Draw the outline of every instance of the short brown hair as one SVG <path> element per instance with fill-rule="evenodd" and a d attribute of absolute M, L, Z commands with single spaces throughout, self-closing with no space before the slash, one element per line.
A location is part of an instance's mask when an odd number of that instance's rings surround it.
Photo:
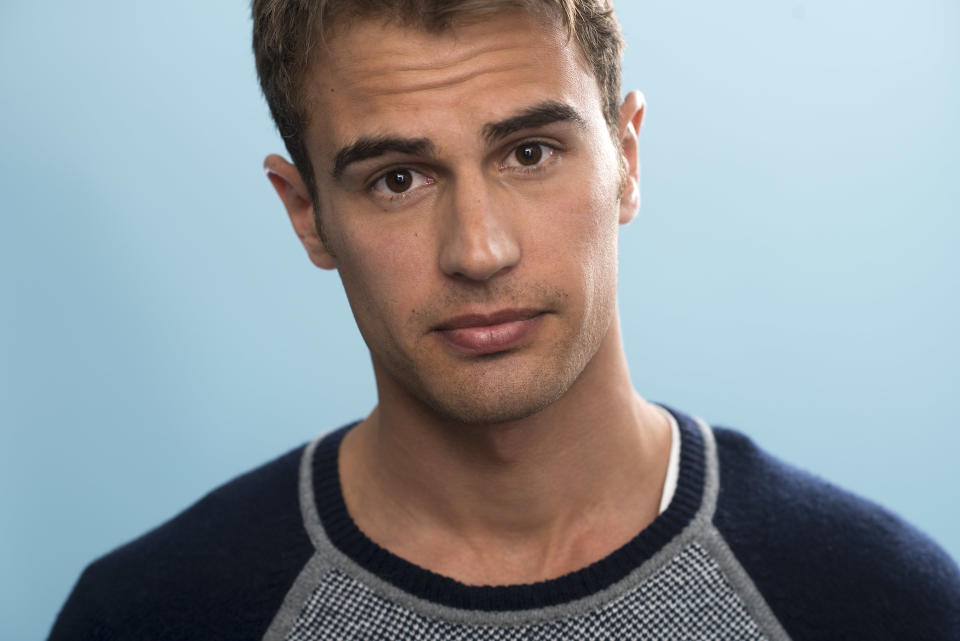
<path fill-rule="evenodd" d="M 293 160 L 305 182 L 316 207 L 317 194 L 312 164 L 306 151 L 304 136 L 308 121 L 305 105 L 303 79 L 310 66 L 311 52 L 318 40 L 323 38 L 325 28 L 338 19 L 396 16 L 399 23 L 436 32 L 444 29 L 460 17 L 478 17 L 507 9 L 548 10 L 560 15 L 569 36 L 575 39 L 592 70 L 601 92 L 605 119 L 612 132 L 616 132 L 620 99 L 621 57 L 624 42 L 610 0 L 252 0 L 253 47 L 260 84 L 278 129 Z"/>

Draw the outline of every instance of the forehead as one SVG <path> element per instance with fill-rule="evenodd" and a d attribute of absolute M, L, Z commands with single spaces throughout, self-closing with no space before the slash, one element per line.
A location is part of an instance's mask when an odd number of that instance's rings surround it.
<path fill-rule="evenodd" d="M 308 113 L 307 143 L 313 157 L 328 155 L 330 149 L 367 135 L 394 135 L 435 140 L 442 145 L 444 136 L 480 134 L 484 123 L 496 121 L 546 99 L 573 105 L 588 118 L 602 122 L 602 105 L 597 84 L 576 43 L 568 35 L 559 20 L 517 9 L 472 21 L 455 23 L 440 33 L 372 20 L 359 20 L 346 27 L 337 24 L 317 53 L 305 82 Z"/>

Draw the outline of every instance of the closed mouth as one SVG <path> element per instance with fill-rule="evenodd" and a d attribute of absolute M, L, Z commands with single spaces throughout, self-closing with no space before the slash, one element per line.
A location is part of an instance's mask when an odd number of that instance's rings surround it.
<path fill-rule="evenodd" d="M 455 352 L 467 356 L 483 356 L 511 351 L 528 344 L 533 338 L 546 315 L 545 311 L 530 309 L 504 310 L 489 314 L 467 314 L 451 318 L 436 326 L 432 332 L 449 348 Z"/>
<path fill-rule="evenodd" d="M 507 309 L 488 314 L 467 314 L 447 319 L 433 328 L 434 331 L 443 331 L 470 328 L 477 328 L 494 326 L 512 322 L 529 320 L 543 313 L 540 309 Z"/>

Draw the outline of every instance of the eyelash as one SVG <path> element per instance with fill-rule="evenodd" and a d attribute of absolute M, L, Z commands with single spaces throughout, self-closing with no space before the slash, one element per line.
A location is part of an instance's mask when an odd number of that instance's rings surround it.
<path fill-rule="evenodd" d="M 426 185 L 433 184 L 436 180 L 409 166 L 399 166 L 390 169 L 379 174 L 367 188 L 369 192 L 377 197 L 390 203 L 399 202 L 409 197 L 414 193 L 419 190 L 419 187 L 415 189 L 409 189 L 403 192 L 398 192 L 388 193 L 385 191 L 379 191 L 375 189 L 380 182 L 385 180 L 392 173 L 402 170 L 406 170 L 415 175 L 419 175 L 426 179 Z"/>
<path fill-rule="evenodd" d="M 500 165 L 501 170 L 507 169 L 525 174 L 537 173 L 545 170 L 547 165 L 550 164 L 555 154 L 560 151 L 559 147 L 546 141 L 533 139 L 535 140 L 526 140 L 514 145 Z M 533 165 L 521 165 L 510 167 L 505 167 L 504 163 L 513 157 L 517 150 L 527 146 L 540 146 L 544 151 L 541 161 Z"/>
<path fill-rule="evenodd" d="M 541 140 L 534 139 L 522 141 L 512 146 L 507 154 L 497 167 L 502 171 L 507 170 L 524 174 L 531 174 L 544 171 L 557 152 L 562 151 L 557 145 Z M 427 184 L 434 184 L 435 180 L 408 166 L 399 166 L 387 170 L 377 175 L 367 188 L 370 193 L 377 193 L 376 197 L 391 203 L 399 202 L 408 198 L 417 191 L 420 187 L 402 192 L 386 193 L 375 190 L 376 185 L 385 180 L 392 171 L 407 170 L 414 174 L 419 174 L 428 180 Z M 527 166 L 522 165 L 506 167 L 505 164 L 516 152 L 521 147 L 538 145 L 544 149 L 544 155 L 539 163 Z"/>

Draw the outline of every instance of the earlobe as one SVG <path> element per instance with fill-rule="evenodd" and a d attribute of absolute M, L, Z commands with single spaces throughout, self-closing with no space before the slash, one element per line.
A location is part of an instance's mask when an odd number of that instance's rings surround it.
<path fill-rule="evenodd" d="M 307 252 L 310 259 L 317 267 L 324 269 L 336 269 L 336 264 L 324 245 L 317 230 L 313 204 L 308 191 L 297 169 L 294 165 L 278 155 L 272 154 L 264 160 L 264 169 L 268 178 L 284 205 L 296 233 Z"/>
<path fill-rule="evenodd" d="M 620 109 L 619 130 L 621 153 L 621 162 L 624 166 L 625 173 L 620 203 L 620 224 L 625 224 L 629 222 L 635 217 L 640 204 L 640 188 L 639 183 L 640 177 L 638 137 L 642 124 L 645 108 L 645 100 L 643 94 L 637 90 L 628 93 Z"/>

